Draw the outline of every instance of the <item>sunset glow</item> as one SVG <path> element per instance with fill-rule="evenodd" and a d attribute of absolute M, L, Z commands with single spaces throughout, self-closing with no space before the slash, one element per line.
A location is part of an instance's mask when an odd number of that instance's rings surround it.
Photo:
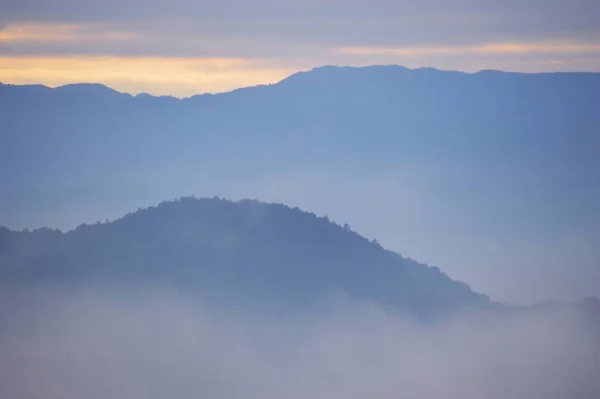
<path fill-rule="evenodd" d="M 121 91 L 136 94 L 143 92 L 155 95 L 171 95 L 182 97 L 208 92 L 220 92 L 227 91 L 240 87 L 262 84 L 274 83 L 296 71 L 289 69 L 274 68 L 256 61 L 239 59 L 212 59 L 139 57 L 131 58 L 104 56 L 71 56 L 58 58 L 42 57 L 0 57 L 0 80 L 6 83 L 21 84 L 32 84 L 41 83 L 52 87 L 74 82 L 99 82 Z"/>

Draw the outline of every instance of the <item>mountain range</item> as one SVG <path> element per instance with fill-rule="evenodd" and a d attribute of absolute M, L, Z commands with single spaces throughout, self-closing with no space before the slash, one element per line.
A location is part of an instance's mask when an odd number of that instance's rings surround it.
<path fill-rule="evenodd" d="M 84 197 L 87 190 L 108 195 L 154 172 L 166 174 L 147 184 L 149 190 L 156 190 L 178 171 L 212 169 L 217 177 L 227 172 L 257 176 L 273 169 L 294 171 L 298 168 L 332 166 L 363 168 L 384 168 L 395 171 L 405 165 L 419 170 L 444 164 L 454 171 L 472 174 L 477 170 L 475 182 L 494 177 L 499 185 L 511 183 L 503 181 L 505 174 L 520 169 L 522 173 L 514 178 L 514 185 L 536 182 L 542 191 L 556 191 L 568 178 L 574 191 L 587 190 L 572 200 L 581 200 L 581 212 L 600 200 L 598 189 L 589 183 L 599 178 L 597 151 L 600 146 L 597 128 L 600 124 L 600 73 L 527 74 L 486 71 L 472 74 L 423 68 L 412 70 L 395 65 L 365 68 L 323 67 L 295 74 L 277 84 L 246 88 L 216 95 L 206 94 L 183 99 L 124 94 L 98 84 L 74 84 L 58 87 L 0 85 L 0 179 L 3 202 L 1 221 L 19 227 L 36 225 L 26 215 L 36 208 L 31 199 L 37 194 L 59 202 L 68 200 L 51 187 L 65 187 Z M 183 184 L 168 188 L 174 191 L 190 189 Z M 542 174 L 554 179 L 540 179 Z"/>
<path fill-rule="evenodd" d="M 480 266 L 486 265 L 498 283 L 523 290 L 539 287 L 532 298 L 543 298 L 560 287 L 539 285 L 539 274 L 564 288 L 562 298 L 580 294 L 599 296 L 597 262 L 600 257 L 600 73 L 562 73 L 530 74 L 484 71 L 472 74 L 428 68 L 410 69 L 398 66 L 379 66 L 360 68 L 326 66 L 293 75 L 276 84 L 245 88 L 222 94 L 205 94 L 183 99 L 124 94 L 98 84 L 75 84 L 59 87 L 0 85 L 0 224 L 17 230 L 45 226 L 70 230 L 81 223 L 116 218 L 130 210 L 151 205 L 164 199 L 191 195 L 260 198 L 270 202 L 292 203 L 350 223 L 367 236 L 376 237 L 387 247 L 433 264 L 444 264 L 449 273 L 474 284 L 479 290 L 503 297 L 494 285 L 478 278 Z M 565 263 L 578 272 L 566 272 Z"/>

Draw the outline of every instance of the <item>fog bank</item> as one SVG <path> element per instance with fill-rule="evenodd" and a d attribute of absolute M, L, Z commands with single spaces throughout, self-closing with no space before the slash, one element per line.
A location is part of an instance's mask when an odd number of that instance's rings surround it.
<path fill-rule="evenodd" d="M 514 398 L 541 399 L 574 397 L 581 398 L 600 398 L 600 384 L 595 373 L 600 362 L 600 335 L 575 313 L 532 312 L 525 315 L 461 317 L 444 325 L 424 326 L 372 304 L 342 298 L 326 300 L 319 310 L 276 311 L 255 306 L 214 301 L 164 288 L 152 287 L 92 287 L 69 289 L 60 286 L 0 290 L 0 397 L 17 399 L 24 398 L 70 399 L 83 398 L 319 398 Z"/>

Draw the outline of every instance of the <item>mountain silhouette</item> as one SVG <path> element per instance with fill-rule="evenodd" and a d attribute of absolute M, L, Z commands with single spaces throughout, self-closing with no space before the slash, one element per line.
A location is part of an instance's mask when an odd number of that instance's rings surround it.
<path fill-rule="evenodd" d="M 383 249 L 377 242 L 366 239 L 349 228 L 332 222 L 327 218 L 279 204 L 270 204 L 252 200 L 232 201 L 221 199 L 198 199 L 190 197 L 139 210 L 115 221 L 81 226 L 69 232 L 47 229 L 18 232 L 0 228 L 0 275 L 3 282 L 22 283 L 50 282 L 77 283 L 107 281 L 164 283 L 204 292 L 226 292 L 246 300 L 282 298 L 289 301 L 305 303 L 325 295 L 340 292 L 361 300 L 370 301 L 404 310 L 423 317 L 430 317 L 471 309 L 487 309 L 493 305 L 486 296 L 473 292 L 466 284 L 452 280 L 437 268 L 428 266 Z"/>
<path fill-rule="evenodd" d="M 51 198 L 63 217 L 72 201 L 104 201 L 97 192 L 112 197 L 150 171 L 160 170 L 172 182 L 171 171 L 209 169 L 253 177 L 275 170 L 283 171 L 335 165 L 375 170 L 382 167 L 390 171 L 443 169 L 456 176 L 469 172 L 468 178 L 443 177 L 450 187 L 472 184 L 465 191 L 473 191 L 482 181 L 491 180 L 507 185 L 501 188 L 504 203 L 525 200 L 536 202 L 542 198 L 569 196 L 561 203 L 555 200 L 551 215 L 577 211 L 593 214 L 593 204 L 600 202 L 600 190 L 586 182 L 598 178 L 594 171 L 600 169 L 595 149 L 600 148 L 600 137 L 595 133 L 600 123 L 600 73 L 527 74 L 486 71 L 472 74 L 423 68 L 413 70 L 398 66 L 379 66 L 360 68 L 326 66 L 293 75 L 276 84 L 245 88 L 214 95 L 200 95 L 184 99 L 123 94 L 101 85 L 77 84 L 53 88 L 36 85 L 0 85 L 0 196 L 3 200 L 0 221 L 18 228 L 39 224 L 31 215 L 48 206 L 35 198 Z M 160 191 L 160 198 L 187 195 L 185 181 L 167 193 L 164 182 L 154 179 L 147 189 Z M 562 187 L 564 180 L 578 186 L 566 194 Z M 95 196 L 85 197 L 86 190 L 95 191 Z M 531 192 L 533 183 L 542 192 Z M 509 193 L 519 191 L 518 199 Z"/>
<path fill-rule="evenodd" d="M 600 156 L 600 73 L 547 73 L 531 74 L 490 71 L 467 73 L 429 68 L 410 69 L 398 66 L 348 67 L 328 66 L 294 74 L 278 83 L 182 99 L 117 93 L 103 86 L 85 84 L 62 87 L 0 85 L 0 224 L 15 229 L 49 227 L 69 230 L 81 223 L 114 218 L 132 209 L 191 194 L 221 196 L 238 199 L 248 196 L 272 202 L 292 203 L 348 221 L 391 247 L 430 262 L 447 265 L 459 277 L 495 296 L 505 295 L 477 280 L 479 264 L 486 264 L 495 275 L 488 280 L 503 280 L 522 293 L 541 274 L 556 282 L 579 276 L 564 287 L 560 300 L 582 295 L 600 296 L 594 284 L 600 245 Z M 530 302 L 552 296 L 562 288 L 554 285 L 521 297 L 518 302 Z M 516 263 L 523 278 L 509 282 L 517 274 L 505 266 Z M 577 273 L 562 272 L 566 263 Z M 472 246 L 480 248 L 464 259 Z M 369 209 L 368 215 L 353 209 Z"/>

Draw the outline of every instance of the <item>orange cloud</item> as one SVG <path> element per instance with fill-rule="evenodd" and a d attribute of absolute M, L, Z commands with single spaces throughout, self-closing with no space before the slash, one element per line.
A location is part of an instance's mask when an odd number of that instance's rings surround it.
<path fill-rule="evenodd" d="M 118 90 L 134 94 L 145 92 L 157 95 L 172 95 L 183 97 L 206 92 L 221 92 L 252 85 L 274 83 L 295 72 L 297 69 L 287 69 L 266 65 L 258 61 L 232 58 L 172 58 L 146 57 L 78 56 L 57 58 L 49 57 L 0 57 L 0 82 L 18 84 L 44 84 L 52 87 L 75 82 L 96 82 L 105 84 Z"/>
<path fill-rule="evenodd" d="M 51 86 L 80 82 L 98 82 L 133 94 L 143 92 L 159 95 L 167 94 L 182 97 L 205 92 L 220 92 L 242 87 L 276 82 L 293 73 L 308 66 L 327 64 L 363 66 L 372 64 L 399 63 L 409 67 L 431 65 L 439 68 L 472 71 L 491 68 L 517 71 L 544 72 L 555 70 L 598 70 L 600 55 L 600 44 L 557 42 L 523 43 L 516 42 L 494 43 L 471 46 L 341 47 L 333 48 L 324 46 L 304 47 L 300 44 L 275 46 L 272 42 L 246 41 L 243 37 L 211 36 L 187 34 L 181 38 L 177 35 L 164 35 L 147 27 L 138 32 L 117 24 L 22 24 L 0 26 L 0 82 L 20 84 L 39 83 Z M 12 55 L 2 55 L 2 49 L 9 49 Z M 251 59 L 255 55 L 262 58 Z"/>
<path fill-rule="evenodd" d="M 555 43 L 541 43 L 537 44 L 515 43 L 501 43 L 497 44 L 486 44 L 475 46 L 432 46 L 410 47 L 345 47 L 337 48 L 335 52 L 346 55 L 367 56 L 392 56 L 411 57 L 441 55 L 453 55 L 468 54 L 479 55 L 494 54 L 498 55 L 525 54 L 571 54 L 600 53 L 600 44 Z"/>
<path fill-rule="evenodd" d="M 7 24 L 0 32 L 0 43 L 48 42 L 64 42 L 87 41 L 114 40 L 131 40 L 138 39 L 139 35 L 135 33 L 112 30 L 108 27 L 76 25 L 36 24 Z"/>

